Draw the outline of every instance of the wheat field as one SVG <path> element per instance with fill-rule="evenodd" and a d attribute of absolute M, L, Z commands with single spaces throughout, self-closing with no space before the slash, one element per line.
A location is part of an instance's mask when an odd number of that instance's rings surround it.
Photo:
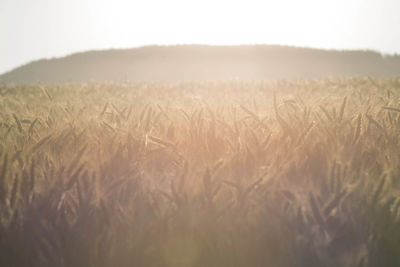
<path fill-rule="evenodd" d="M 371 267 L 400 267 L 400 78 L 376 79 L 367 77 L 265 82 L 246 82 L 242 81 L 177 83 L 117 83 L 0 85 L 0 266 L 30 266 L 103 267 L 115 266 L 172 267 L 255 266 L 298 267 L 348 266 Z"/>

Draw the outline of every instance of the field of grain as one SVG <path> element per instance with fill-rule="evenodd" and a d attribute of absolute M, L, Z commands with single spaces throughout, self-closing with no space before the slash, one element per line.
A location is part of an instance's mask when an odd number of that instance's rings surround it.
<path fill-rule="evenodd" d="M 400 265 L 400 79 L 337 78 L 333 79 L 263 82 L 153 83 L 22 85 L 0 85 L 0 266 L 130 267 L 206 267 L 237 266 L 322 267 L 326 266 L 393 267 Z"/>

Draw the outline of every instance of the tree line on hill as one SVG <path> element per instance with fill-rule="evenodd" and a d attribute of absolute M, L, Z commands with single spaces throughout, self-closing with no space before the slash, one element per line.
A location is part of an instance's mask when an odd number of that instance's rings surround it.
<path fill-rule="evenodd" d="M 63 82 L 87 82 L 92 81 L 101 82 L 126 80 L 131 81 L 158 81 L 177 82 L 181 81 L 230 80 L 234 79 L 245 80 L 264 80 L 279 79 L 332 77 L 343 76 L 360 76 L 391 77 L 400 75 L 400 55 L 383 55 L 377 52 L 356 50 L 349 51 L 328 50 L 268 45 L 218 46 L 196 45 L 177 45 L 175 46 L 150 46 L 128 49 L 118 49 L 82 52 L 59 58 L 37 60 L 0 75 L 0 82 L 7 83 L 27 83 L 40 82 L 44 83 Z"/>

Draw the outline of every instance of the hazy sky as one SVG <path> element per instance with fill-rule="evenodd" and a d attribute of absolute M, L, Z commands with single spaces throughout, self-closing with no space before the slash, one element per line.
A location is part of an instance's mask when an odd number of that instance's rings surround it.
<path fill-rule="evenodd" d="M 144 0 L 140 1 L 118 0 L 109 1 L 105 0 L 0 0 L 0 73 L 36 59 L 62 56 L 75 52 L 93 49 L 137 47 L 152 44 L 183 44 L 193 43 L 226 44 L 277 44 L 342 49 L 371 49 L 386 53 L 400 53 L 400 0 L 277 0 L 273 1 L 233 0 L 171 0 Z"/>

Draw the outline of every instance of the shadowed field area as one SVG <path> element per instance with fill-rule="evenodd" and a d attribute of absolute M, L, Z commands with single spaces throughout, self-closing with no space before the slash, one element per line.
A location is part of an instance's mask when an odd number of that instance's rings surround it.
<path fill-rule="evenodd" d="M 263 82 L 108 83 L 1 85 L 0 93 L 0 266 L 122 266 L 214 267 L 221 266 L 278 266 L 285 267 L 358 266 L 363 267 L 400 266 L 400 220 L 399 216 L 400 164 L 400 79 L 340 78 L 333 79 Z"/>

